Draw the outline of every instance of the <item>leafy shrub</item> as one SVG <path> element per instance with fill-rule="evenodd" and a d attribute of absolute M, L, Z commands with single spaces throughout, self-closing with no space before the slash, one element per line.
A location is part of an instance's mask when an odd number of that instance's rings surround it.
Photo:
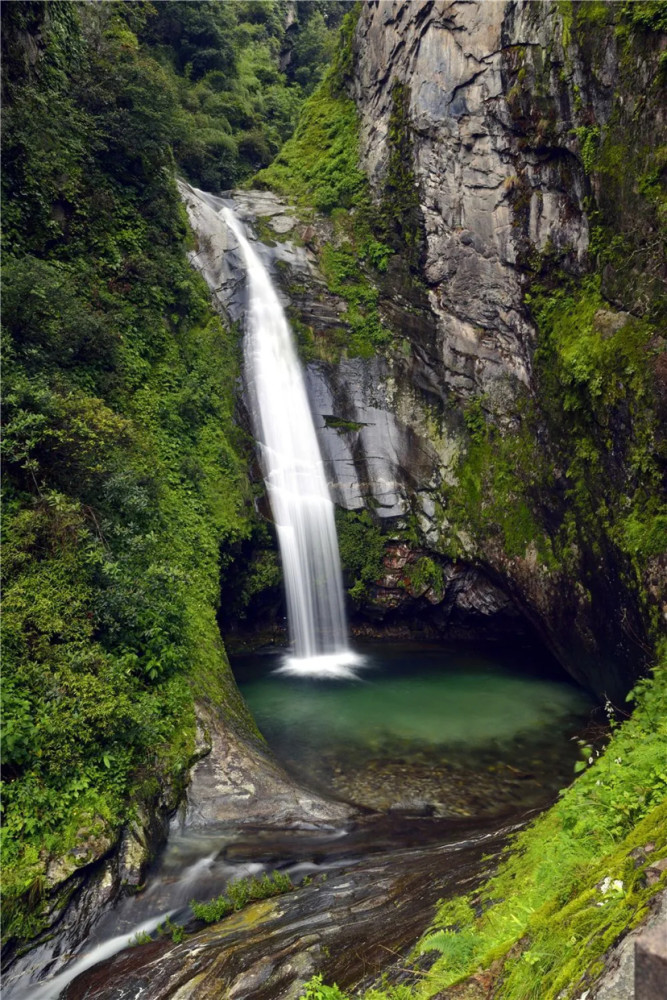
<path fill-rule="evenodd" d="M 323 983 L 323 977 L 320 975 L 314 975 L 305 986 L 305 992 L 301 994 L 301 1000 L 347 1000 L 346 995 L 336 985 L 330 986 Z"/>
<path fill-rule="evenodd" d="M 336 523 L 341 561 L 350 597 L 354 600 L 361 601 L 366 597 L 369 587 L 381 577 L 384 571 L 384 538 L 380 527 L 375 523 L 367 510 L 358 511 L 345 511 L 336 509 Z"/>

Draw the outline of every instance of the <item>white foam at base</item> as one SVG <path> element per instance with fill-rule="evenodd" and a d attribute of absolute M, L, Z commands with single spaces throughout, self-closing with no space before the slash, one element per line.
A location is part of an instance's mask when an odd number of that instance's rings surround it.
<path fill-rule="evenodd" d="M 338 679 L 342 680 L 359 679 L 355 669 L 364 666 L 364 658 L 351 651 L 347 650 L 336 653 L 307 657 L 290 656 L 286 658 L 282 665 L 273 672 L 277 674 L 296 676 L 306 676 L 324 679 Z"/>

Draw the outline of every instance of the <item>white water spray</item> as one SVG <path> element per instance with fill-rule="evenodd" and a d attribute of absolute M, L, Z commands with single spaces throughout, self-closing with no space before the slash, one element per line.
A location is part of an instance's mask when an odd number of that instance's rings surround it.
<path fill-rule="evenodd" d="M 229 208 L 223 207 L 220 214 L 238 242 L 247 270 L 248 302 L 244 348 L 246 374 L 255 433 L 268 495 L 276 525 L 285 579 L 290 637 L 295 651 L 280 672 L 338 677 L 355 676 L 351 668 L 360 660 L 348 647 L 342 578 L 333 509 L 301 369 L 288 322 L 266 268 L 246 238 L 241 225 Z"/>
<path fill-rule="evenodd" d="M 152 933 L 161 924 L 171 917 L 173 910 L 150 919 L 135 927 L 131 931 L 109 939 L 88 951 L 81 954 L 65 971 L 41 984 L 34 984 L 28 988 L 31 992 L 20 994 L 28 1000 L 56 1000 L 67 985 L 80 974 L 141 940 L 143 935 Z"/>

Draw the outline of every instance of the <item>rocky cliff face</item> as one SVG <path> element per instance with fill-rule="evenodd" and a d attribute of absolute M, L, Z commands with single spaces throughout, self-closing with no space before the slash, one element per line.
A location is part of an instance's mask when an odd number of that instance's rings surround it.
<path fill-rule="evenodd" d="M 430 2 L 409 4 L 397 1 L 364 4 L 357 33 L 358 69 L 353 88 L 361 119 L 361 157 L 374 189 L 380 192 L 387 173 L 390 146 L 389 125 L 394 103 L 393 88 L 397 80 L 408 89 L 407 120 L 412 138 L 415 176 L 426 241 L 422 268 L 436 325 L 433 359 L 449 388 L 462 398 L 482 392 L 509 402 L 519 384 L 530 385 L 535 334 L 525 315 L 521 277 L 516 265 L 525 250 L 526 237 L 539 253 L 549 244 L 567 252 L 573 266 L 581 265 L 589 244 L 588 223 L 581 206 L 588 187 L 581 162 L 564 145 L 563 154 L 572 171 L 566 186 L 558 162 L 549 156 L 526 153 L 507 98 L 507 63 L 518 50 L 552 51 L 554 71 L 565 64 L 562 51 L 553 52 L 558 37 L 556 4 L 546 4 L 536 13 L 533 4 Z M 517 224 L 514 205 L 519 184 L 526 203 L 526 227 Z M 572 123 L 562 118 L 555 130 L 564 137 Z"/>
<path fill-rule="evenodd" d="M 405 243 L 383 271 L 358 260 L 359 272 L 379 296 L 379 317 L 392 338 L 370 358 L 345 351 L 346 303 L 324 281 L 326 251 L 340 246 L 341 230 L 331 219 L 301 213 L 268 193 L 252 192 L 232 197 L 239 215 L 256 227 L 297 329 L 310 336 L 308 383 L 336 501 L 349 511 L 366 507 L 391 540 L 383 574 L 369 590 L 365 611 L 388 621 L 415 614 L 441 635 L 453 626 L 452 607 L 474 609 L 470 627 L 521 620 L 540 634 L 571 674 L 601 694 L 620 700 L 646 661 L 665 601 L 664 554 L 655 538 L 640 551 L 627 543 L 629 518 L 646 519 L 652 501 L 641 485 L 642 475 L 657 485 L 660 468 L 642 474 L 632 456 L 639 447 L 662 453 L 654 418 L 663 343 L 644 318 L 655 305 L 661 263 L 653 250 L 656 212 L 628 188 L 619 162 L 665 122 L 655 90 L 661 42 L 656 34 L 636 40 L 618 21 L 618 4 L 575 5 L 384 0 L 362 4 L 353 44 L 353 70 L 346 82 L 360 115 L 360 156 L 379 216 L 390 214 Z M 233 319 L 240 316 L 242 275 L 232 269 L 221 283 L 212 264 L 207 276 Z M 435 561 L 436 575 L 416 582 L 411 569 L 425 557 Z M 647 369 L 644 382 L 630 386 L 628 372 Z M 642 145 L 645 176 L 655 166 Z M 563 333 L 568 314 L 575 332 Z"/>
<path fill-rule="evenodd" d="M 594 312 L 589 350 L 656 309 L 665 264 L 651 248 L 659 237 L 659 198 L 639 195 L 660 168 L 650 157 L 650 144 L 666 129 L 659 68 L 665 37 L 657 32 L 634 36 L 614 4 L 469 3 L 438 0 L 412 4 L 387 1 L 363 4 L 355 36 L 356 72 L 349 86 L 360 112 L 360 158 L 378 201 L 397 195 L 391 162 L 400 129 L 409 136 L 423 231 L 422 269 L 434 326 L 428 343 L 412 340 L 412 352 L 422 365 L 421 377 L 405 370 L 413 385 L 437 389 L 450 456 L 471 455 L 475 404 L 519 453 L 524 432 L 531 436 L 531 462 L 548 459 L 537 482 L 514 462 L 513 475 L 531 486 L 504 491 L 497 477 L 488 476 L 481 520 L 454 513 L 448 476 L 465 478 L 465 459 L 439 465 L 440 486 L 422 477 L 430 502 L 417 504 L 424 537 L 438 551 L 455 550 L 487 569 L 525 611 L 574 675 L 599 691 L 618 698 L 647 657 L 651 630 L 665 613 L 664 537 L 631 568 L 628 546 L 618 542 L 613 517 L 604 525 L 604 506 L 615 507 L 613 493 L 633 496 L 633 471 L 622 439 L 632 433 L 625 399 L 600 435 L 588 435 L 545 397 L 554 389 L 536 363 L 545 341 L 537 310 L 528 308 L 535 286 L 559 280 L 580 288 L 587 274 L 601 273 L 602 291 L 623 312 L 603 307 Z M 586 476 L 587 502 L 577 510 L 578 538 L 566 556 L 561 531 L 572 496 L 576 462 L 563 437 L 581 435 L 605 456 L 596 475 Z M 484 514 L 494 506 L 494 497 L 518 508 L 524 498 L 535 519 L 513 551 L 509 533 L 491 530 Z M 648 360 L 647 394 L 658 408 L 665 341 L 648 336 L 642 364 Z M 496 446 L 483 453 L 487 463 L 501 463 L 508 450 Z M 555 405 L 566 411 L 568 372 L 557 388 L 564 395 Z M 664 444 L 653 436 L 649 445 L 664 456 Z M 539 536 L 555 543 L 548 558 Z M 623 245 L 622 254 L 609 252 L 608 242 Z M 625 377 L 619 369 L 608 373 L 611 379 Z M 467 435 L 455 417 L 467 419 Z"/>

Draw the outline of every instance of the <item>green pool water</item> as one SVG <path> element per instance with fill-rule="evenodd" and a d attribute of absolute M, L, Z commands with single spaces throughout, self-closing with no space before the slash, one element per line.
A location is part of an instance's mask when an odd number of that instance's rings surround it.
<path fill-rule="evenodd" d="M 360 649 L 365 661 L 357 680 L 327 681 L 274 674 L 281 661 L 278 654 L 258 654 L 237 659 L 233 664 L 242 691 L 264 737 L 289 770 L 309 785 L 363 805 L 383 809 L 415 806 L 442 815 L 493 812 L 507 804 L 530 805 L 569 781 L 578 751 L 576 737 L 587 724 L 593 705 L 584 693 L 564 677 L 553 676 L 553 666 L 537 654 L 483 653 L 437 647 L 381 645 Z"/>

